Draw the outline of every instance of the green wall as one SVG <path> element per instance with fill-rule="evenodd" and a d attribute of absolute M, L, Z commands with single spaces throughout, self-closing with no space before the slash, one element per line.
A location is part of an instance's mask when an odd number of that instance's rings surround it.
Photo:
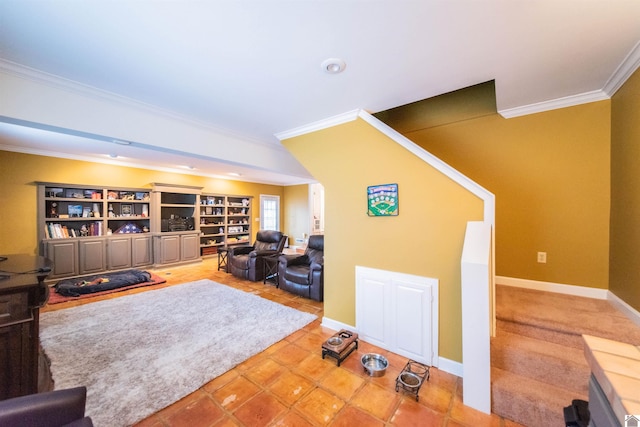
<path fill-rule="evenodd" d="M 467 221 L 483 220 L 483 201 L 479 199 L 361 119 L 283 141 L 286 147 L 325 188 L 325 317 L 350 325 L 355 325 L 355 266 L 363 266 L 439 279 L 439 354 L 454 361 L 462 361 L 461 296 L 461 256 Z M 368 217 L 367 212 L 367 186 L 397 182 L 399 189 L 399 215 L 395 217 Z"/>
<path fill-rule="evenodd" d="M 612 146 L 611 163 L 612 167 L 611 190 L 611 207 L 610 290 L 640 312 L 640 269 L 638 263 L 640 256 L 640 228 L 638 224 L 640 220 L 640 71 L 636 71 L 617 92 L 612 99 Z"/>

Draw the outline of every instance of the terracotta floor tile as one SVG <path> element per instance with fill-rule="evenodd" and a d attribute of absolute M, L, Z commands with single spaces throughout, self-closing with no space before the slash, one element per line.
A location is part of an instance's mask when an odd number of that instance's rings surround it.
<path fill-rule="evenodd" d="M 431 409 L 408 399 L 403 399 L 390 420 L 392 425 L 405 427 L 412 426 L 427 426 L 431 427 L 442 426 L 445 424 L 445 414 Z"/>
<path fill-rule="evenodd" d="M 314 386 L 313 382 L 299 375 L 289 371 L 281 375 L 268 389 L 290 407 L 291 406 L 310 391 Z"/>
<path fill-rule="evenodd" d="M 345 402 L 334 395 L 322 389 L 316 388 L 298 402 L 294 407 L 307 418 L 312 420 L 322 426 L 328 425 L 334 418 L 336 414 L 340 411 L 345 404 Z"/>
<path fill-rule="evenodd" d="M 390 390 L 383 388 L 371 383 L 367 383 L 364 387 L 359 390 L 350 403 L 386 422 L 390 417 L 395 409 L 400 399 L 397 395 L 394 390 Z"/>
<path fill-rule="evenodd" d="M 428 380 L 420 387 L 419 394 L 419 403 L 441 413 L 447 413 L 451 405 L 451 400 L 453 397 L 452 392 L 432 384 Z M 410 394 L 406 394 L 407 396 L 411 396 Z"/>
<path fill-rule="evenodd" d="M 266 392 L 262 392 L 252 398 L 234 412 L 235 417 L 245 426 L 260 427 L 266 426 L 270 424 L 288 409 L 274 397 Z"/>
<path fill-rule="evenodd" d="M 332 427 L 352 427 L 356 426 L 361 427 L 383 427 L 385 423 L 369 414 L 359 409 L 349 405 L 347 405 L 336 417 L 334 421 L 329 425 Z"/>
<path fill-rule="evenodd" d="M 137 424 L 138 427 L 173 427 L 183 425 L 194 427 L 201 425 L 220 427 L 251 427 L 264 425 L 297 427 L 340 426 L 365 426 L 396 425 L 400 427 L 411 426 L 417 418 L 418 426 L 442 425 L 441 414 L 447 427 L 489 426 L 494 427 L 524 427 L 498 417 L 484 414 L 462 405 L 462 378 L 431 367 L 431 379 L 420 389 L 420 400 L 416 403 L 412 395 L 395 391 L 395 380 L 407 359 L 359 339 L 359 349 L 348 356 L 337 368 L 337 361 L 329 356 L 322 360 L 321 344 L 338 331 L 322 326 L 323 303 L 309 300 L 262 283 L 244 281 L 217 269 L 217 257 L 204 258 L 202 263 L 149 270 L 167 279 L 165 284 L 46 306 L 40 312 L 58 310 L 102 300 L 149 291 L 205 278 L 318 316 L 316 320 L 205 385 L 200 389 Z M 385 355 L 390 363 L 383 377 L 370 377 L 363 369 L 360 360 L 364 353 L 377 353 Z M 352 395 L 348 404 L 342 397 Z"/>
<path fill-rule="evenodd" d="M 294 411 L 290 411 L 283 417 L 272 425 L 275 427 L 315 427 L 311 423 L 302 417 L 301 415 Z"/>
<path fill-rule="evenodd" d="M 173 427 L 203 427 L 212 425 L 215 422 L 223 417 L 224 413 L 209 397 L 203 397 L 192 403 L 168 418 L 168 423 Z"/>
<path fill-rule="evenodd" d="M 211 381 L 203 386 L 203 388 L 206 392 L 211 393 L 215 392 L 217 390 L 239 376 L 238 370 L 232 369 L 221 375 L 215 378 Z"/>
<path fill-rule="evenodd" d="M 295 365 L 299 363 L 308 356 L 309 352 L 301 348 L 294 344 L 288 344 L 288 345 L 273 353 L 272 357 L 277 360 L 284 365 Z"/>
<path fill-rule="evenodd" d="M 327 340 L 323 336 L 313 333 L 307 333 L 295 340 L 295 344 L 302 348 L 312 352 L 319 352 L 321 355 L 322 349 L 322 344 Z"/>
<path fill-rule="evenodd" d="M 489 415 L 462 404 L 458 398 L 454 397 L 452 406 L 450 412 L 450 418 L 457 421 L 464 425 L 471 425 L 475 427 L 501 427 L 501 418 L 494 414 Z"/>
<path fill-rule="evenodd" d="M 211 426 L 213 427 L 243 427 L 239 424 L 240 423 L 235 421 L 235 420 L 228 417 L 225 417 Z"/>
<path fill-rule="evenodd" d="M 453 393 L 456 389 L 458 377 L 454 375 L 438 369 L 431 366 L 430 371 L 430 376 L 429 383 L 434 384 L 440 387 Z"/>
<path fill-rule="evenodd" d="M 311 354 L 294 367 L 294 370 L 302 375 L 311 379 L 317 381 L 327 375 L 327 373 L 336 368 L 334 363 L 330 360 L 322 359 L 320 355 Z"/>
<path fill-rule="evenodd" d="M 365 381 L 361 378 L 352 373 L 347 370 L 338 368 L 330 372 L 321 382 L 321 386 L 332 393 L 333 393 L 347 401 L 354 395 L 356 391 L 362 387 Z"/>
<path fill-rule="evenodd" d="M 244 376 L 261 386 L 266 387 L 278 378 L 283 373 L 288 369 L 269 358 L 266 358 L 252 368 L 245 372 Z"/>
<path fill-rule="evenodd" d="M 260 391 L 260 388 L 244 377 L 237 377 L 229 383 L 213 393 L 213 396 L 219 405 L 226 409 L 231 411 L 244 403 Z"/>

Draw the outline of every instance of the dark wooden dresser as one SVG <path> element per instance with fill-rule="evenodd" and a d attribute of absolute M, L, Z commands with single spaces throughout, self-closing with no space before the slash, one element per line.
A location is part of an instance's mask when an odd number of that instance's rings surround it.
<path fill-rule="evenodd" d="M 38 392 L 40 355 L 39 336 L 39 308 L 46 304 L 49 294 L 48 286 L 43 282 L 51 270 L 51 263 L 43 257 L 19 254 L 1 255 L 0 262 L 0 400 Z"/>

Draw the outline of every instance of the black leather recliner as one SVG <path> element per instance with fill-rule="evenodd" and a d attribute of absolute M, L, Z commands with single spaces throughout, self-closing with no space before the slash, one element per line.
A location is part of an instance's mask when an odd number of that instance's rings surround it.
<path fill-rule="evenodd" d="M 0 401 L 0 426 L 75 427 L 92 427 L 93 423 L 89 417 L 85 417 L 86 386 L 28 395 Z"/>
<path fill-rule="evenodd" d="M 228 272 L 236 277 L 252 281 L 259 281 L 264 279 L 265 273 L 264 257 L 278 254 L 282 252 L 287 236 L 280 231 L 266 230 L 257 231 L 256 240 L 252 246 L 239 246 L 228 249 Z"/>
<path fill-rule="evenodd" d="M 307 247 L 303 255 L 282 255 L 279 257 L 278 278 L 279 287 L 286 291 L 318 301 L 323 301 L 323 279 L 324 257 L 324 235 L 311 235 Z"/>

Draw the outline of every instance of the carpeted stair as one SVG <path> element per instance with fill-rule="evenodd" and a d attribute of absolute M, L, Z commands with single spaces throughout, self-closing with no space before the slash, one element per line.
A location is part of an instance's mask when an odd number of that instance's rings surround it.
<path fill-rule="evenodd" d="M 491 342 L 492 388 L 492 412 L 526 426 L 564 426 L 563 407 L 569 405 L 573 399 L 588 400 L 588 381 L 590 372 L 584 357 L 582 333 L 640 345 L 640 328 L 608 301 L 499 285 L 496 290 L 497 333 Z"/>

